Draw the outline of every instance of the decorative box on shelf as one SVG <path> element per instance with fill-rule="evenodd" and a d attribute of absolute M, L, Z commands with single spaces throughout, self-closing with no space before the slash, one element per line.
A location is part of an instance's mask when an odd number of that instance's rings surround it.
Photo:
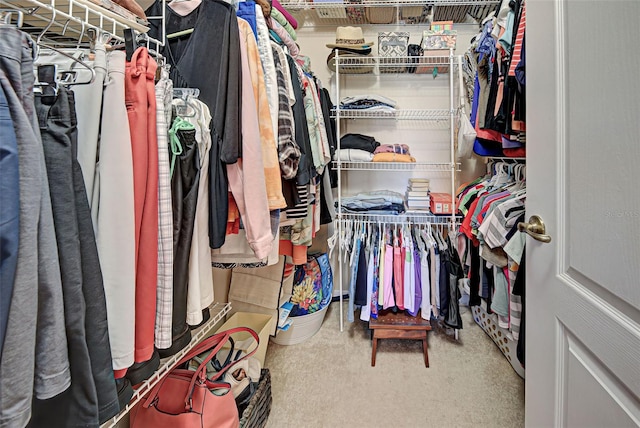
<path fill-rule="evenodd" d="M 404 63 L 407 61 L 410 32 L 378 32 L 378 53 L 380 57 L 380 64 L 386 64 Z M 384 67 L 380 68 L 380 73 L 390 73 L 405 72 L 405 66 L 399 66 L 397 67 Z"/>
<path fill-rule="evenodd" d="M 434 57 L 449 56 L 449 49 L 456 49 L 457 31 L 450 29 L 452 24 L 448 22 L 434 22 L 431 29 L 423 31 L 421 45 L 424 57 Z M 449 67 L 444 65 L 438 66 L 418 66 L 415 72 L 419 74 L 432 73 L 435 75 L 438 73 L 449 73 Z"/>

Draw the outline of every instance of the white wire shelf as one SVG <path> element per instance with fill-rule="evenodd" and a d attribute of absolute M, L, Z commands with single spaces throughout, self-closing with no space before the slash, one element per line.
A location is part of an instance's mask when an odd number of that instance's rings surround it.
<path fill-rule="evenodd" d="M 0 7 L 22 11 L 24 19 L 23 30 L 28 31 L 32 30 L 40 32 L 47 27 L 47 35 L 67 36 L 72 39 L 87 35 L 87 30 L 92 29 L 109 33 L 118 39 L 123 40 L 123 31 L 127 28 L 133 29 L 139 33 L 144 33 L 148 32 L 148 27 L 139 22 L 136 18 L 129 19 L 88 0 L 53 0 L 46 2 L 35 0 L 0 0 Z M 104 0 L 96 0 L 97 3 L 112 4 Z M 114 10 L 119 8 L 118 4 L 113 4 Z"/>
<path fill-rule="evenodd" d="M 418 162 L 409 163 L 403 162 L 371 162 L 343 161 L 339 162 L 335 161 L 332 163 L 337 167 L 339 163 L 341 170 L 354 171 L 421 171 L 444 172 L 450 172 L 455 167 L 457 172 L 459 170 L 460 164 L 442 163 Z"/>
<path fill-rule="evenodd" d="M 449 121 L 450 117 L 450 110 L 442 109 L 421 110 L 419 109 L 399 109 L 393 112 L 343 109 L 339 109 L 339 111 L 333 109 L 331 116 L 333 118 L 337 118 L 339 113 L 340 119 L 384 119 L 407 120 L 438 121 Z"/>
<path fill-rule="evenodd" d="M 362 213 L 338 213 L 337 216 L 340 221 L 364 221 L 388 224 L 450 224 L 452 219 L 451 214 L 443 215 L 435 215 L 427 211 L 421 212 L 412 211 L 396 215 L 381 215 Z M 456 225 L 460 222 L 462 218 L 461 216 L 456 216 Z"/>
<path fill-rule="evenodd" d="M 500 3 L 500 0 L 428 0 L 424 1 L 416 0 L 365 0 L 343 1 L 317 1 L 281 0 L 281 5 L 289 10 L 297 10 L 320 9 L 343 7 L 392 7 L 415 6 L 444 6 L 487 5 Z"/>
<path fill-rule="evenodd" d="M 347 56 L 338 56 L 337 63 L 340 68 L 370 66 L 377 66 L 380 68 L 419 67 L 424 66 L 450 66 L 450 55 L 435 55 L 433 56 L 406 56 L 398 57 L 364 56 L 355 57 Z M 403 69 L 402 73 L 407 72 Z"/>
<path fill-rule="evenodd" d="M 280 3 L 292 13 L 305 27 L 316 26 L 351 25 L 378 25 L 393 24 L 414 25 L 427 24 L 432 21 L 449 20 L 459 23 L 468 21 L 469 16 L 472 20 L 480 21 L 493 11 L 499 0 L 429 0 L 425 1 L 409 0 L 393 0 L 389 1 L 377 0 L 314 1 L 284 0 Z M 367 11 L 374 8 L 383 8 L 379 11 Z"/>
<path fill-rule="evenodd" d="M 211 330 L 218 322 L 222 321 L 225 315 L 230 311 L 231 307 L 230 303 L 215 303 L 209 307 L 211 318 L 201 326 L 191 332 L 192 338 L 188 346 L 175 355 L 162 360 L 159 368 L 149 379 L 145 381 L 135 390 L 132 398 L 125 408 L 121 410 L 119 414 L 101 426 L 101 428 L 108 428 L 115 427 L 118 422 L 138 403 L 156 386 L 163 377 L 169 373 L 184 356 L 200 342 L 211 334 Z"/>

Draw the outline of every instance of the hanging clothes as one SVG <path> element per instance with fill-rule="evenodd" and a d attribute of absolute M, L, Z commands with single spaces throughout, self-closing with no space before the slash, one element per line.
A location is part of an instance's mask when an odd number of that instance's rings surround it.
<path fill-rule="evenodd" d="M 15 278 L 0 365 L 0 426 L 26 426 L 30 416 L 32 398 L 49 399 L 67 390 L 71 381 L 63 307 L 63 296 L 49 188 L 42 145 L 37 127 L 38 122 L 35 111 L 33 90 L 34 82 L 33 63 L 34 43 L 27 34 L 8 26 L 0 26 L 0 84 L 6 97 L 17 140 L 19 176 L 19 241 Z"/>
<path fill-rule="evenodd" d="M 213 274 L 211 268 L 211 253 L 208 240 L 209 232 L 208 212 L 209 202 L 209 153 L 211 145 L 209 130 L 211 115 L 207 106 L 197 99 L 192 99 L 188 102 L 195 105 L 196 115 L 183 118 L 194 127 L 196 140 L 198 147 L 199 170 L 200 170 L 193 235 L 189 260 L 189 281 L 187 295 L 187 324 L 196 326 L 203 322 L 204 318 L 207 314 L 208 308 L 214 301 L 213 284 Z"/>
<path fill-rule="evenodd" d="M 187 297 L 189 277 L 189 261 L 191 250 L 195 220 L 200 172 L 200 163 L 194 126 L 179 117 L 174 120 L 170 133 L 172 156 L 172 176 L 173 230 L 174 276 L 173 291 L 172 332 L 172 345 L 168 348 L 160 351 L 160 356 L 164 358 L 175 354 L 185 347 L 191 340 L 190 330 L 186 322 L 187 314 Z"/>
<path fill-rule="evenodd" d="M 162 66 L 160 79 L 156 85 L 156 91 L 158 151 L 158 258 L 157 297 L 155 327 L 155 346 L 159 349 L 165 349 L 171 346 L 172 335 L 171 330 L 173 303 L 173 221 L 171 190 L 171 172 L 169 154 L 169 124 L 171 123 L 173 86 L 166 69 Z"/>
<path fill-rule="evenodd" d="M 101 134 L 98 146 L 98 156 L 99 162 L 96 167 L 94 198 L 99 199 L 92 206 L 92 212 L 100 261 L 102 269 L 107 303 L 107 315 L 114 370 L 128 369 L 134 362 L 135 330 L 135 234 L 133 168 L 130 131 L 125 100 L 125 53 L 113 51 L 106 55 L 107 72 L 104 89 L 102 110 L 101 129 L 109 129 L 111 132 Z"/>
<path fill-rule="evenodd" d="M 221 248 L 224 243 L 226 232 L 228 207 L 226 165 L 235 163 L 241 156 L 240 123 L 241 87 L 242 75 L 239 52 L 239 32 L 234 6 L 218 0 L 203 0 L 195 10 L 186 16 L 181 16 L 167 5 L 165 11 L 167 16 L 165 24 L 166 33 L 170 34 L 187 29 L 195 29 L 188 37 L 171 38 L 161 51 L 171 66 L 171 77 L 176 87 L 188 87 L 201 89 L 199 99 L 205 103 L 213 113 L 213 117 L 210 130 L 212 145 L 210 152 L 209 176 L 210 184 L 209 217 L 210 248 Z M 162 37 L 163 31 L 157 19 L 150 22 L 149 35 L 158 39 Z M 145 13 L 149 16 L 162 16 L 162 2 L 156 1 Z M 222 33 L 227 37 L 217 37 Z"/>
<path fill-rule="evenodd" d="M 2 258 L 0 262 L 0 356 L 2 352 L 9 314 L 10 305 L 16 271 L 19 242 L 19 165 L 17 141 L 7 99 L 2 88 L 0 86 L 0 204 L 2 208 L 0 220 L 0 254 Z"/>
<path fill-rule="evenodd" d="M 136 282 L 135 291 L 135 352 L 134 361 L 138 363 L 150 360 L 154 351 L 155 337 L 154 339 L 157 292 L 158 216 L 158 157 L 155 86 L 154 81 L 157 65 L 145 47 L 141 47 L 134 52 L 131 61 L 126 62 L 125 79 L 125 104 L 127 108 L 130 129 L 134 177 Z"/>

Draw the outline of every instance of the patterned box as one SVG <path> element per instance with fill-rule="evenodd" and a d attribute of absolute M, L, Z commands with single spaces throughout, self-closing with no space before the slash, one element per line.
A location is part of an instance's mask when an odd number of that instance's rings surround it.
<path fill-rule="evenodd" d="M 382 73 L 388 73 L 405 72 L 405 66 L 391 67 L 387 64 L 401 63 L 402 64 L 407 62 L 409 40 L 410 34 L 407 32 L 378 32 L 378 54 L 381 58 L 380 63 L 381 64 L 380 71 Z"/>

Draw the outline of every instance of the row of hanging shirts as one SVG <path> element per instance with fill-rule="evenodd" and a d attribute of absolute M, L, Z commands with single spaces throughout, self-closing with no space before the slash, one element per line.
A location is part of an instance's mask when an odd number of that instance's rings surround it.
<path fill-rule="evenodd" d="M 507 334 L 519 343 L 518 347 L 524 349 L 525 261 L 525 235 L 518 230 L 518 223 L 525 221 L 526 181 L 526 167 L 523 163 L 501 160 L 488 162 L 488 174 L 462 186 L 458 191 L 458 208 L 464 215 L 457 240 L 466 275 L 469 281 L 470 306 L 486 305 L 488 313 L 496 313 L 499 326 L 507 330 Z"/>
<path fill-rule="evenodd" d="M 449 230 L 443 225 L 400 223 L 380 223 L 364 220 L 343 220 L 341 245 L 344 258 L 341 263 L 348 264 L 349 302 L 347 317 L 350 322 L 355 321 L 355 309 L 360 308 L 360 320 L 367 321 L 377 318 L 380 311 L 405 311 L 412 316 L 419 316 L 427 320 L 441 320 L 449 327 L 457 329 L 463 328 L 459 312 L 460 293 L 457 282 L 462 278 L 462 269 L 454 242 L 448 235 L 455 234 L 453 229 Z"/>

